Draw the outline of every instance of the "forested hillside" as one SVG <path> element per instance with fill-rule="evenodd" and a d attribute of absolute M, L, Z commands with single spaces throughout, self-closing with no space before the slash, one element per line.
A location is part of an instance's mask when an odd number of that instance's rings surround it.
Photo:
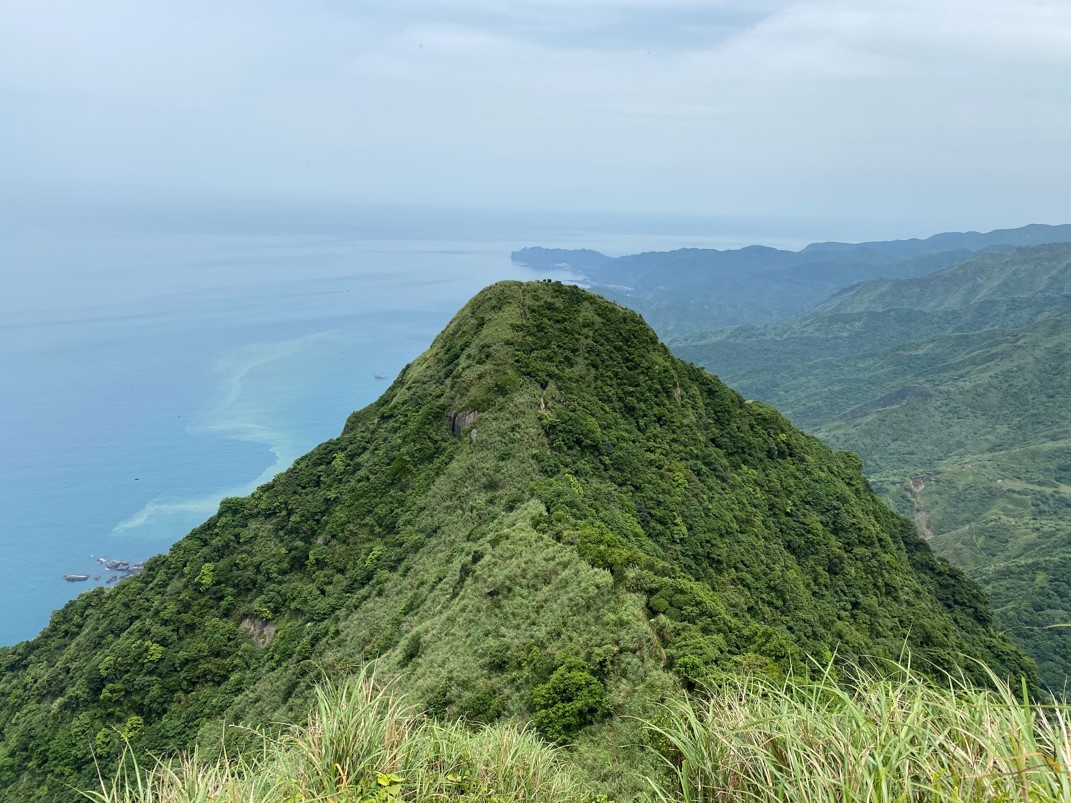
<path fill-rule="evenodd" d="M 903 514 L 915 516 L 936 550 L 970 572 L 992 596 L 999 623 L 1032 651 L 1051 687 L 1062 689 L 1071 660 L 1071 630 L 1058 626 L 1071 622 L 1071 326 L 1071 245 L 1051 245 L 1020 249 L 1008 255 L 986 254 L 928 276 L 900 281 L 864 283 L 838 295 L 800 319 L 762 327 L 741 327 L 679 339 L 674 352 L 705 366 L 748 395 L 784 409 L 795 421 L 836 447 L 858 451 L 874 484 Z"/>
<path fill-rule="evenodd" d="M 700 368 L 674 358 L 636 314 L 574 287 L 548 283 L 501 283 L 481 292 L 375 403 L 351 416 L 342 432 L 247 498 L 225 500 L 216 515 L 118 587 L 90 590 L 58 612 L 38 638 L 0 651 L 0 797 L 6 800 L 70 800 L 70 785 L 86 786 L 118 758 L 126 741 L 140 755 L 165 753 L 194 744 L 218 745 L 223 720 L 266 724 L 303 717 L 322 677 L 343 678 L 373 659 L 431 716 L 480 723 L 512 718 L 531 720 L 547 740 L 571 743 L 576 766 L 596 787 L 629 800 L 637 766 L 656 759 L 636 747 L 645 737 L 636 717 L 649 716 L 667 695 L 741 669 L 773 678 L 863 656 L 898 657 L 907 648 L 925 670 L 961 670 L 987 683 L 976 657 L 1003 675 L 1034 677 L 1032 663 L 994 629 L 986 602 L 976 585 L 929 550 L 911 523 L 893 514 L 868 488 L 855 455 L 832 451 L 763 403 L 751 403 Z M 231 728 L 226 739 L 241 742 L 249 732 Z"/>

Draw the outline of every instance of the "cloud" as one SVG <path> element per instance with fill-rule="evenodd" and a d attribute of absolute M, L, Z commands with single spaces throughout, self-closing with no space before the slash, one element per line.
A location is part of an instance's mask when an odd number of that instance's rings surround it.
<path fill-rule="evenodd" d="M 5 170 L 18 186 L 122 186 L 141 192 L 484 206 L 501 204 L 642 211 L 792 210 L 805 206 L 830 214 L 890 214 L 901 208 L 984 207 L 978 191 L 981 164 L 996 196 L 986 213 L 1058 204 L 1071 173 L 1065 155 L 1071 121 L 1071 7 L 1065 3 L 991 0 L 812 0 L 767 3 L 629 0 L 480 0 L 287 4 L 103 2 L 34 4 L 0 13 L 0 94 L 17 122 L 0 133 Z"/>

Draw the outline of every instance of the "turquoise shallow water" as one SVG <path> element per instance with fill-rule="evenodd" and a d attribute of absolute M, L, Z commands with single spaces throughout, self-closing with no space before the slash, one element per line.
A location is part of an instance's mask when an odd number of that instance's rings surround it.
<path fill-rule="evenodd" d="M 249 233 L 183 231 L 112 227 L 106 231 L 90 228 L 10 230 L 0 237 L 0 526 L 0 645 L 31 637 L 47 623 L 50 612 L 96 582 L 65 583 L 64 573 L 112 576 L 94 561 L 97 556 L 136 561 L 162 551 L 215 511 L 221 497 L 248 493 L 316 444 L 337 434 L 349 412 L 372 402 L 407 362 L 424 350 L 457 309 L 479 289 L 498 279 L 538 277 L 509 263 L 510 250 L 528 244 L 599 247 L 612 253 L 692 243 L 680 236 L 644 237 L 625 231 L 591 237 L 530 228 L 515 238 L 431 239 L 390 231 L 390 240 L 368 235 Z"/>

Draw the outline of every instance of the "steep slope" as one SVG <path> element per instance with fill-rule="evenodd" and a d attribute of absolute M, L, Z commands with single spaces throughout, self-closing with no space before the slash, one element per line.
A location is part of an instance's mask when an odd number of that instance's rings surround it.
<path fill-rule="evenodd" d="M 1015 229 L 989 232 L 945 233 L 925 239 L 859 243 L 814 243 L 797 252 L 754 246 L 734 250 L 684 249 L 668 252 L 654 252 L 611 258 L 590 250 L 524 248 L 512 254 L 516 263 L 542 267 L 569 267 L 584 275 L 597 290 L 641 312 L 662 337 L 677 336 L 707 329 L 749 324 L 765 324 L 803 314 L 840 290 L 864 281 L 922 276 L 959 263 L 980 252 L 1003 254 L 1018 247 L 1071 241 L 1071 225 L 1051 226 L 1037 224 Z"/>
<path fill-rule="evenodd" d="M 862 284 L 836 297 L 801 319 L 767 327 L 745 327 L 695 336 L 674 346 L 676 353 L 713 369 L 748 395 L 773 403 L 835 446 L 860 452 L 872 480 L 906 515 L 913 515 L 935 537 L 934 548 L 971 572 L 992 596 L 999 622 L 1030 648 L 1050 686 L 1062 689 L 1071 659 L 1071 634 L 1058 626 L 1071 621 L 1071 589 L 1065 580 L 1071 562 L 1071 364 L 1071 245 L 1022 248 L 1007 256 L 985 255 L 921 279 Z"/>
<path fill-rule="evenodd" d="M 702 370 L 674 358 L 636 314 L 569 285 L 502 283 L 480 293 L 375 403 L 351 416 L 340 437 L 320 446 L 248 498 L 224 500 L 219 513 L 117 588 L 89 591 L 57 613 L 38 639 L 0 651 L 0 796 L 7 800 L 67 799 L 66 786 L 89 781 L 93 759 L 113 761 L 124 737 L 149 754 L 219 739 L 222 719 L 273 723 L 301 712 L 320 673 L 345 674 L 374 658 L 432 713 L 481 721 L 513 716 L 532 720 L 548 738 L 572 741 L 579 761 L 607 790 L 628 798 L 631 768 L 644 757 L 618 747 L 640 739 L 632 715 L 646 712 L 671 688 L 746 665 L 776 672 L 837 656 L 898 655 L 906 644 L 923 665 L 977 671 L 965 656 L 981 657 L 1002 672 L 1032 674 L 1031 664 L 991 627 L 985 600 L 969 580 L 931 552 L 909 523 L 897 517 L 870 492 L 854 454 L 834 453 L 763 404 L 750 403 Z"/>

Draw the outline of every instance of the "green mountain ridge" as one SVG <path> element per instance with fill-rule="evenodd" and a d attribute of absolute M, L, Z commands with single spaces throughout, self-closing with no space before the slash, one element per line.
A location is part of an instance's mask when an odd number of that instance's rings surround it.
<path fill-rule="evenodd" d="M 794 420 L 806 427 L 821 426 L 864 398 L 875 399 L 895 389 L 882 382 L 854 384 L 852 396 L 845 396 L 845 388 L 825 393 L 823 369 L 835 370 L 829 358 L 869 357 L 893 348 L 940 336 L 1021 328 L 1048 316 L 1071 312 L 1071 245 L 1055 244 L 1018 250 L 1010 255 L 985 254 L 925 277 L 904 280 L 861 283 L 835 296 L 804 316 L 780 323 L 695 333 L 670 340 L 676 354 L 706 365 L 734 382 L 745 383 L 746 392 L 758 398 L 768 398 L 787 382 L 815 380 L 817 387 L 809 392 L 826 395 L 825 401 L 816 397 L 810 404 L 817 412 L 813 414 L 793 408 Z M 845 373 L 859 370 L 857 365 L 844 364 Z"/>
<path fill-rule="evenodd" d="M 589 250 L 525 248 L 512 253 L 516 263 L 538 267 L 568 267 L 584 275 L 599 292 L 639 311 L 663 337 L 683 336 L 693 332 L 738 325 L 767 324 L 804 314 L 835 294 L 861 282 L 923 276 L 957 264 L 978 253 L 1003 254 L 1020 247 L 1071 241 L 1071 225 L 1033 225 L 989 232 L 945 233 L 922 239 L 857 243 L 815 243 L 795 252 L 755 245 L 733 250 L 698 249 L 694 248 L 611 257 Z"/>
<path fill-rule="evenodd" d="M 869 477 L 902 514 L 913 516 L 933 536 L 933 548 L 970 572 L 992 596 L 999 625 L 1013 633 L 1038 660 L 1046 683 L 1063 689 L 1071 659 L 1071 637 L 1059 625 L 1071 622 L 1071 549 L 1071 338 L 1071 245 L 1027 247 L 1006 255 L 985 254 L 927 277 L 856 285 L 799 319 L 763 327 L 743 327 L 693 335 L 673 343 L 674 352 L 714 370 L 751 397 L 771 403 L 834 446 L 860 452 Z"/>
<path fill-rule="evenodd" d="M 571 742 L 578 766 L 600 787 L 624 800 L 634 795 L 623 746 L 643 742 L 637 720 L 673 691 L 743 667 L 776 675 L 864 656 L 895 658 L 909 648 L 921 667 L 981 674 L 974 657 L 1002 672 L 1034 678 L 1034 667 L 992 624 L 986 601 L 975 585 L 927 547 L 910 522 L 896 516 L 868 488 L 855 455 L 832 451 L 762 403 L 751 403 L 704 371 L 675 358 L 636 314 L 578 288 L 553 283 L 505 282 L 479 293 L 374 404 L 351 415 L 342 431 L 247 498 L 223 500 L 218 513 L 118 587 L 89 590 L 59 611 L 38 638 L 0 651 L 0 799 L 63 800 L 118 758 L 125 739 L 140 754 L 163 754 L 195 744 L 218 745 L 224 721 L 266 724 L 302 716 L 323 673 L 343 677 L 373 660 L 432 715 L 473 721 L 531 720 L 548 739 Z M 241 742 L 243 731 L 231 728 L 225 737 Z"/>
<path fill-rule="evenodd" d="M 1065 304 L 1071 291 L 1071 275 L 1067 269 L 1069 250 L 1066 244 L 1045 244 L 1018 250 L 1010 254 L 987 253 L 923 276 L 899 281 L 873 281 L 859 284 L 837 294 L 816 308 L 813 314 L 848 313 L 901 308 L 928 311 L 958 311 L 962 308 L 987 302 L 1005 302 L 1018 298 L 1043 301 L 1046 296 L 1055 296 Z"/>

